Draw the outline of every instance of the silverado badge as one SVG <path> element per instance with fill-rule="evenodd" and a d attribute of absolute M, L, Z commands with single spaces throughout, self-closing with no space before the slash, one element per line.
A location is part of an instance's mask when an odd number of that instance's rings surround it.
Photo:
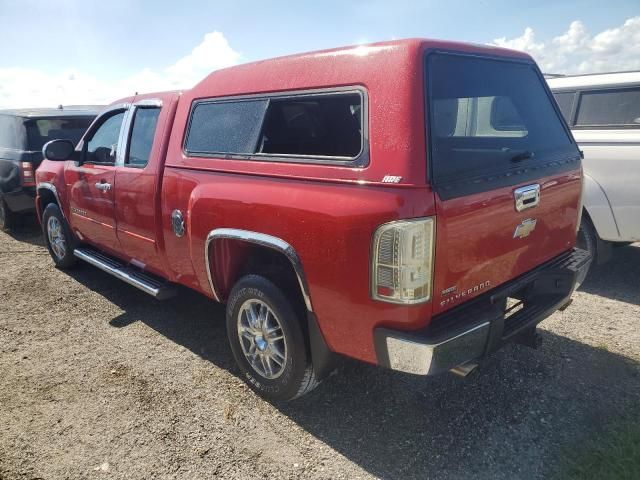
<path fill-rule="evenodd" d="M 522 239 L 530 235 L 530 233 L 534 230 L 536 226 L 537 220 L 529 218 L 522 221 L 515 229 L 513 236 L 513 239 L 517 237 Z"/>
<path fill-rule="evenodd" d="M 444 299 L 440 302 L 440 306 L 444 307 L 444 306 L 455 303 L 468 297 L 472 296 L 476 293 L 483 290 L 488 289 L 491 285 L 491 281 L 485 281 L 462 291 L 458 291 L 457 286 L 455 285 L 441 291 L 441 295 Z"/>

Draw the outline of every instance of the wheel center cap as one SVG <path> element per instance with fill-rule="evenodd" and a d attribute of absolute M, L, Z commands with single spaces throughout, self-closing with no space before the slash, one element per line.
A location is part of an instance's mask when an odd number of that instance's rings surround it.
<path fill-rule="evenodd" d="M 263 351 L 267 348 L 268 344 L 267 342 L 262 336 L 258 335 L 255 339 L 255 343 L 258 349 L 258 350 Z"/>

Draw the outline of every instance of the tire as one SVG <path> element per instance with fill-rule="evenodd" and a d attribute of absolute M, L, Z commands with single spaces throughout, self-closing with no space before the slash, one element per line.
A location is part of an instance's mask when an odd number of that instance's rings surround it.
<path fill-rule="evenodd" d="M 592 267 L 597 263 L 598 249 L 598 237 L 594 226 L 589 218 L 584 214 L 583 214 L 576 242 L 576 246 L 581 249 L 586 250 L 591 254 L 592 259 L 589 267 L 578 279 L 578 284 L 582 284 Z"/>
<path fill-rule="evenodd" d="M 260 395 L 272 401 L 288 401 L 304 395 L 313 389 L 318 383 L 312 366 L 308 343 L 302 328 L 301 320 L 296 314 L 292 304 L 278 287 L 266 278 L 256 275 L 248 275 L 241 278 L 233 288 L 227 306 L 226 320 L 228 337 L 232 351 L 243 377 L 250 387 Z"/>
<path fill-rule="evenodd" d="M 76 243 L 75 239 L 58 205 L 51 203 L 46 206 L 43 213 L 42 222 L 45 243 L 56 267 L 63 269 L 68 269 L 76 265 L 77 260 L 73 253 Z"/>
<path fill-rule="evenodd" d="M 0 230 L 5 231 L 9 231 L 14 227 L 16 220 L 16 214 L 11 211 L 1 194 L 0 197 Z"/>

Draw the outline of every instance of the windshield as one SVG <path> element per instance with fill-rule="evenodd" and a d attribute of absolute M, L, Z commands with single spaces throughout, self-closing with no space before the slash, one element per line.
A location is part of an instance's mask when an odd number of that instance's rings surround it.
<path fill-rule="evenodd" d="M 70 140 L 76 145 L 94 118 L 93 116 L 87 116 L 84 117 L 46 118 L 34 119 L 30 119 L 25 122 L 27 132 L 28 148 L 31 151 L 40 151 L 46 142 L 56 139 L 65 139 Z"/>
<path fill-rule="evenodd" d="M 553 105 L 533 64 L 452 54 L 431 54 L 428 58 L 428 74 L 432 172 L 434 181 L 456 180 L 502 173 L 527 165 L 550 162 L 561 156 L 575 156 L 578 152 Z"/>

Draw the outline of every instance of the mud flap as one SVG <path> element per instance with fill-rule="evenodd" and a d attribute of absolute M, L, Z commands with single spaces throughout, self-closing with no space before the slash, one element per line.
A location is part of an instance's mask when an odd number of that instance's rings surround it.
<path fill-rule="evenodd" d="M 320 381 L 330 375 L 336 367 L 337 361 L 337 355 L 329 349 L 320 330 L 315 314 L 311 312 L 307 312 L 309 340 L 312 364 L 315 372 L 316 378 Z"/>

